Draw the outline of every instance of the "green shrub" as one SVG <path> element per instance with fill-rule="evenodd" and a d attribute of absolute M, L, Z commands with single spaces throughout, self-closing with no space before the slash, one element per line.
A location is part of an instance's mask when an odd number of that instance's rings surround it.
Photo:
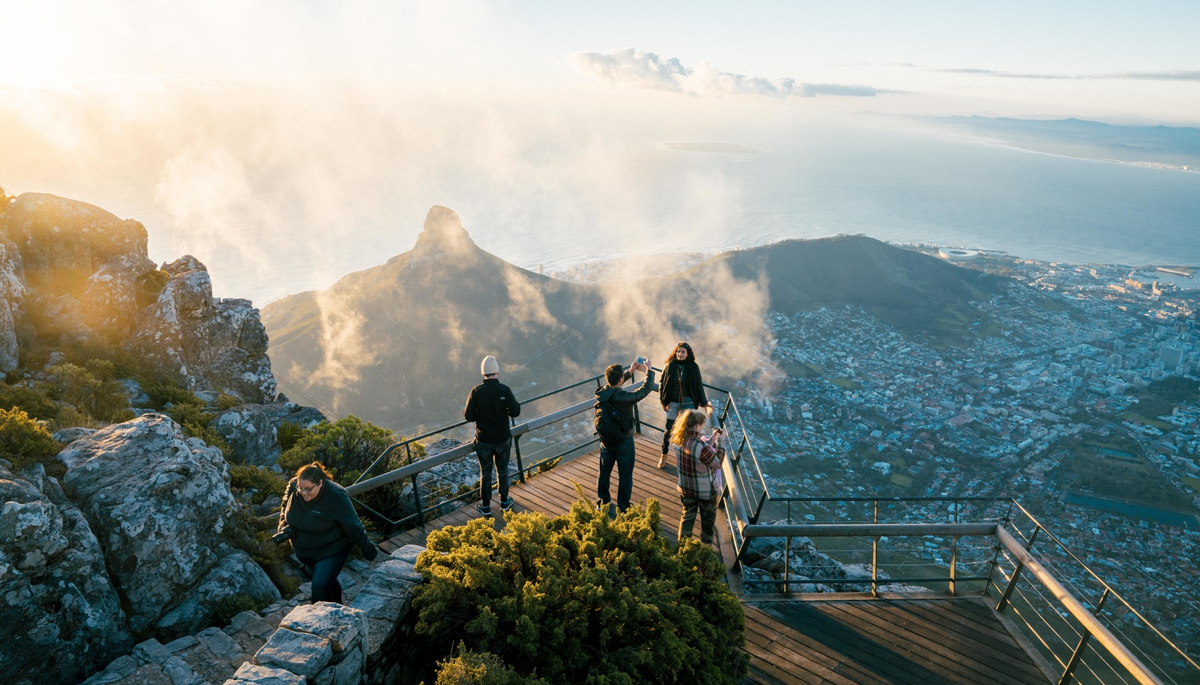
<path fill-rule="evenodd" d="M 203 410 L 202 405 L 187 403 L 175 404 L 169 409 L 164 412 L 182 427 L 185 436 L 199 438 L 211 446 L 216 447 L 228 458 L 232 457 L 232 449 L 220 434 L 210 425 L 216 416 Z"/>
<path fill-rule="evenodd" d="M 286 452 L 292 448 L 300 439 L 304 430 L 298 423 L 284 420 L 277 426 L 277 439 L 282 452 Z"/>
<path fill-rule="evenodd" d="M 220 625 L 228 625 L 234 616 L 245 611 L 252 611 L 257 612 L 267 605 L 245 594 L 236 594 L 219 601 L 215 611 L 215 616 Z"/>
<path fill-rule="evenodd" d="M 150 399 L 151 406 L 158 411 L 163 411 L 168 403 L 176 406 L 186 404 L 201 406 L 205 404 L 196 395 L 182 386 L 175 380 L 167 378 L 156 378 L 142 381 L 143 390 Z"/>
<path fill-rule="evenodd" d="M 538 678 L 527 678 L 520 675 L 495 655 L 490 653 L 478 654 L 460 648 L 454 657 L 439 663 L 437 674 L 436 685 L 549 685 L 548 681 Z"/>
<path fill-rule="evenodd" d="M 32 418 L 22 409 L 0 409 L 0 457 L 12 462 L 17 469 L 24 469 L 38 462 L 46 462 L 56 455 L 62 449 L 62 445 L 55 440 L 43 424 Z"/>
<path fill-rule="evenodd" d="M 427 654 L 446 655 L 456 643 L 470 653 L 500 655 L 504 664 L 525 677 L 535 676 L 557 683 L 737 683 L 748 671 L 748 656 L 742 651 L 744 619 L 739 603 L 724 583 L 725 565 L 709 547 L 688 539 L 675 548 L 659 535 L 659 506 L 653 499 L 611 521 L 580 493 L 569 514 L 551 519 L 539 513 L 508 515 L 504 532 L 496 531 L 490 519 L 477 519 L 462 527 L 448 527 L 431 533 L 416 566 L 427 579 L 416 591 L 412 605 L 419 615 L 415 633 L 428 644 L 421 646 Z"/>
<path fill-rule="evenodd" d="M 0 385 L 0 409 L 21 409 L 34 418 L 48 421 L 56 418 L 59 411 L 59 404 L 44 393 L 32 388 L 21 385 Z"/>
<path fill-rule="evenodd" d="M 241 406 L 246 403 L 237 396 L 221 391 L 215 403 L 215 408 L 222 413 L 239 406 Z"/>
<path fill-rule="evenodd" d="M 286 487 L 287 479 L 267 469 L 251 465 L 230 465 L 231 486 L 236 489 L 244 491 L 252 491 L 256 493 L 252 501 L 256 504 L 260 504 L 268 497 L 272 495 L 282 497 Z"/>
<path fill-rule="evenodd" d="M 95 419 L 105 422 L 113 422 L 114 418 L 125 413 L 129 408 L 128 398 L 120 384 L 111 379 L 114 367 L 111 363 L 103 360 L 90 360 L 89 366 L 96 369 L 100 374 L 109 376 L 107 380 L 97 376 L 90 370 L 68 362 L 57 364 L 49 369 L 51 375 L 47 382 L 50 395 L 73 406 Z"/>
<path fill-rule="evenodd" d="M 119 378 L 134 378 L 140 374 L 144 364 L 141 359 L 128 350 L 118 347 L 113 347 L 92 341 L 62 347 L 61 351 L 69 362 L 87 368 L 102 380 L 111 380 Z M 97 372 L 96 362 L 102 362 L 105 369 L 111 363 L 111 372 Z"/>

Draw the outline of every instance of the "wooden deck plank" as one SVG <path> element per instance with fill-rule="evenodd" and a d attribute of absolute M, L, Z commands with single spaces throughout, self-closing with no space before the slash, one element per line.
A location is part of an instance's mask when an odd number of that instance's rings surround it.
<path fill-rule="evenodd" d="M 973 685 L 979 683 L 1044 683 L 1048 682 L 982 600 L 956 599 L 876 599 L 827 601 L 762 599 L 743 597 L 746 626 L 745 652 L 751 656 L 750 671 L 743 685 Z M 599 466 L 598 449 L 564 462 L 550 470 L 511 485 L 515 512 L 538 511 L 552 516 L 566 513 L 577 497 L 574 482 L 581 484 L 586 498 L 594 499 Z M 668 541 L 675 542 L 682 508 L 678 497 L 674 464 L 657 469 L 661 435 L 635 436 L 634 504 L 653 496 L 660 504 L 660 532 Z M 424 544 L 427 532 L 449 525 L 461 525 L 480 516 L 471 502 L 418 528 L 397 534 L 379 544 L 388 552 L 407 544 Z M 730 568 L 734 552 L 724 510 L 719 510 L 715 548 Z M 503 529 L 505 516 L 493 496 L 494 526 Z M 611 487 L 615 495 L 618 474 L 613 474 Z"/>
<path fill-rule="evenodd" d="M 838 611 L 844 612 L 868 625 L 874 626 L 874 633 L 878 639 L 889 642 L 899 648 L 907 647 L 915 654 L 929 661 L 929 667 L 942 670 L 948 677 L 961 678 L 961 682 L 971 682 L 987 685 L 991 683 L 1020 683 L 1012 679 L 1005 673 L 999 672 L 979 659 L 966 656 L 961 652 L 975 649 L 979 646 L 969 635 L 933 635 L 926 631 L 927 626 L 901 617 L 889 606 L 867 606 L 862 602 L 845 602 L 838 605 Z"/>

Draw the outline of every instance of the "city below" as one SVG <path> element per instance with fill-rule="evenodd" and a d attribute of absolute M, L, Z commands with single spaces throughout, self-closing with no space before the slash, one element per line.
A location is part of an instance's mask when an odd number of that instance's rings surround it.
<path fill-rule="evenodd" d="M 1189 652 L 1200 638 L 1200 615 L 1193 598 L 1200 594 L 1200 573 L 1194 562 L 1200 551 L 1200 392 L 1200 335 L 1195 320 L 1200 291 L 1186 289 L 1190 268 L 1171 268 L 1175 282 L 1160 281 L 1155 269 L 1113 265 L 1070 265 L 1021 259 L 998 253 L 955 250 L 951 258 L 961 266 L 1006 276 L 1016 282 L 1006 293 L 978 303 L 979 321 L 959 322 L 969 331 L 958 344 L 913 340 L 857 307 L 823 308 L 790 316 L 772 313 L 769 324 L 775 338 L 763 351 L 763 365 L 778 370 L 770 381 L 739 385 L 749 399 L 742 415 L 776 494 L 788 497 L 1014 497 L 1037 516 L 1073 552 Z M 846 520 L 847 505 L 830 502 L 801 515 L 812 520 Z M 1082 566 L 1062 566 L 1068 585 L 1083 587 L 1088 579 Z M 949 559 L 929 550 L 928 561 L 944 566 Z M 906 246 L 937 255 L 937 246 Z"/>

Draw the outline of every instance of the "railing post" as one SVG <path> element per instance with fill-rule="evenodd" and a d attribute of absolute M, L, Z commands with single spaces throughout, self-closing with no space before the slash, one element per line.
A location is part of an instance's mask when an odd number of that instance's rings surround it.
<path fill-rule="evenodd" d="M 783 594 L 785 598 L 789 596 L 790 564 L 790 549 L 791 537 L 789 536 L 785 538 L 784 579 Z"/>
<path fill-rule="evenodd" d="M 636 433 L 640 434 L 642 433 L 642 429 L 640 417 L 640 413 L 637 402 L 633 406 L 635 422 L 635 429 Z"/>
<path fill-rule="evenodd" d="M 949 592 L 952 596 L 956 594 L 956 581 L 957 551 L 958 541 L 960 536 L 956 535 L 952 535 L 950 571 Z"/>
<path fill-rule="evenodd" d="M 526 483 L 526 476 L 519 445 L 520 436 L 515 436 L 512 438 L 513 446 L 518 467 L 518 476 L 521 483 Z"/>
<path fill-rule="evenodd" d="M 418 525 L 424 529 L 425 523 L 424 512 L 417 482 L 417 474 L 414 473 L 411 477 L 414 498 L 417 511 L 417 519 Z M 407 464 L 412 464 L 412 455 L 410 446 L 406 443 Z"/>
<path fill-rule="evenodd" d="M 871 591 L 873 597 L 878 598 L 878 549 L 880 536 L 874 536 L 873 540 L 872 559 L 872 568 Z"/>
<path fill-rule="evenodd" d="M 873 536 L 872 559 L 872 569 L 871 592 L 874 598 L 878 598 L 878 548 L 880 536 Z M 873 500 L 873 523 L 878 524 L 878 500 Z"/>
<path fill-rule="evenodd" d="M 1073 678 L 1073 672 L 1081 661 L 1091 636 L 1090 632 L 1084 631 L 1076 648 L 1066 666 L 1063 674 L 1059 680 L 1057 685 L 1067 685 Z M 1096 606 L 1095 613 L 1097 617 L 1102 610 L 1109 595 L 1110 589 L 1106 587 L 1101 597 Z"/>
<path fill-rule="evenodd" d="M 1003 612 L 1007 605 L 1018 581 L 1024 566 L 1024 564 L 1019 559 L 1016 564 L 1012 575 L 995 609 L 998 612 Z M 1035 528 L 1026 546 L 1026 550 L 1030 551 L 1040 529 L 1040 526 Z"/>

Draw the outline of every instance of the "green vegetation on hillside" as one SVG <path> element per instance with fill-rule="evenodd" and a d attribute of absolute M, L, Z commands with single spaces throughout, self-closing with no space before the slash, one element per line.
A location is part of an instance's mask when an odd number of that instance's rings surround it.
<path fill-rule="evenodd" d="M 724 565 L 709 547 L 687 539 L 676 548 L 659 535 L 659 508 L 653 499 L 613 520 L 586 501 L 582 494 L 568 514 L 552 519 L 536 512 L 506 516 L 506 528 L 499 533 L 488 518 L 432 532 L 416 565 L 428 581 L 417 588 L 412 605 L 418 613 L 417 635 L 427 642 L 431 662 L 460 646 L 456 657 L 443 663 L 438 683 L 496 682 L 531 685 L 539 679 L 553 683 L 736 683 L 747 673 L 748 657 L 741 649 L 745 621 L 737 600 L 724 584 Z"/>
<path fill-rule="evenodd" d="M 62 446 L 54 439 L 42 424 L 20 409 L 0 409 L 0 457 L 13 463 L 16 469 L 23 469 L 39 462 L 45 463 L 59 452 Z"/>
<path fill-rule="evenodd" d="M 1064 444 L 1067 453 L 1053 475 L 1064 488 L 1074 489 L 1102 497 L 1180 511 L 1195 511 L 1190 499 L 1156 467 L 1141 455 L 1136 443 L 1125 439 L 1115 438 L 1103 443 L 1074 439 Z"/>

